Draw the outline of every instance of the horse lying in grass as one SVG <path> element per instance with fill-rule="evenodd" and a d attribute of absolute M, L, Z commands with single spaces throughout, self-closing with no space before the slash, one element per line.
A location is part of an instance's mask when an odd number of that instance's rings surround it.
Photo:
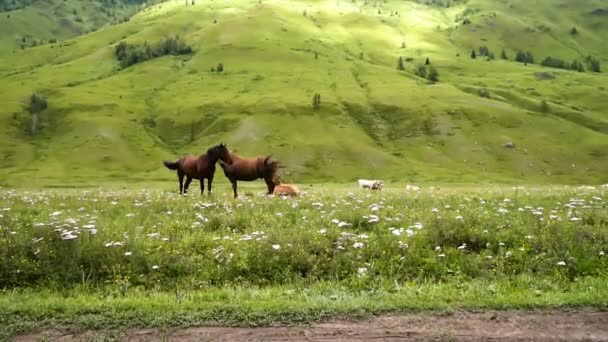
<path fill-rule="evenodd" d="M 175 162 L 163 161 L 164 165 L 171 170 L 177 170 L 180 194 L 186 194 L 192 179 L 200 179 L 200 184 L 201 194 L 204 194 L 204 179 L 208 179 L 208 194 L 210 194 L 215 171 L 215 165 L 219 159 L 229 165 L 233 163 L 226 145 L 222 144 L 209 148 L 206 153 L 198 157 L 187 155 L 182 157 Z M 184 177 L 186 177 L 186 182 L 183 184 Z"/>
<path fill-rule="evenodd" d="M 268 188 L 268 194 L 272 194 L 275 188 L 275 184 L 273 180 L 278 170 L 281 166 L 279 162 L 271 159 L 271 156 L 244 157 L 240 156 L 233 152 L 230 152 L 230 159 L 233 163 L 221 162 L 219 163 L 223 170 L 226 177 L 228 178 L 232 185 L 234 198 L 238 198 L 237 189 L 237 181 L 254 181 L 258 179 L 264 179 Z"/>
<path fill-rule="evenodd" d="M 300 192 L 299 188 L 296 185 L 292 184 L 283 184 L 281 180 L 277 175 L 274 179 L 273 177 L 273 182 L 275 183 L 275 187 L 273 193 L 276 196 L 288 196 L 295 197 L 299 196 Z"/>

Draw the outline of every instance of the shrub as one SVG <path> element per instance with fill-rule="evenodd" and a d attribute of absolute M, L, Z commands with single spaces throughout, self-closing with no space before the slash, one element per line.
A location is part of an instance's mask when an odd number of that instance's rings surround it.
<path fill-rule="evenodd" d="M 428 75 L 428 80 L 434 83 L 439 81 L 439 74 L 435 67 L 431 66 Z"/>
<path fill-rule="evenodd" d="M 527 64 L 528 63 L 533 64 L 534 62 L 534 58 L 531 52 L 527 51 L 527 52 L 518 51 L 515 59 L 518 63 L 519 62 Z"/>
<path fill-rule="evenodd" d="M 506 51 L 503 49 L 501 53 L 501 59 L 508 60 L 508 57 Z"/>
<path fill-rule="evenodd" d="M 486 98 L 490 98 L 490 93 L 488 89 L 486 88 L 480 88 L 478 91 L 480 97 Z"/>
<path fill-rule="evenodd" d="M 550 110 L 550 108 L 548 104 L 545 100 L 542 100 L 540 104 L 540 111 L 544 113 L 548 113 Z"/>
<path fill-rule="evenodd" d="M 222 63 L 219 63 L 216 68 L 217 73 L 218 72 L 222 72 L 224 71 L 224 67 Z"/>
<path fill-rule="evenodd" d="M 426 78 L 427 74 L 427 71 L 425 67 L 426 66 L 420 65 L 416 67 L 415 71 L 414 71 L 417 76 L 424 78 Z"/>
<path fill-rule="evenodd" d="M 476 53 L 474 49 L 473 49 L 471 53 L 471 57 L 472 59 L 476 59 L 477 55 L 476 57 Z"/>
<path fill-rule="evenodd" d="M 558 58 L 550 57 L 545 58 L 541 63 L 542 66 L 553 67 L 553 68 L 568 69 L 569 65 L 564 61 Z"/>
<path fill-rule="evenodd" d="M 48 105 L 46 98 L 42 96 L 35 93 L 31 95 L 29 104 L 28 109 L 28 110 L 31 114 L 35 114 L 39 113 L 44 110 L 47 109 Z"/>
<path fill-rule="evenodd" d="M 591 71 L 599 73 L 600 71 L 601 73 L 600 61 L 597 59 L 591 56 L 588 56 L 586 60 L 589 67 Z"/>

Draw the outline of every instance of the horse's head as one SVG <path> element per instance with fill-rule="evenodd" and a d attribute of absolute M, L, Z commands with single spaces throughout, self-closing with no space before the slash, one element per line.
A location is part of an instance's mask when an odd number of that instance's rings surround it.
<path fill-rule="evenodd" d="M 211 158 L 215 160 L 219 160 L 218 159 L 227 164 L 230 165 L 232 164 L 232 159 L 229 150 L 225 144 L 221 143 L 221 144 L 213 147 L 208 150 L 207 153 L 210 157 Z"/>

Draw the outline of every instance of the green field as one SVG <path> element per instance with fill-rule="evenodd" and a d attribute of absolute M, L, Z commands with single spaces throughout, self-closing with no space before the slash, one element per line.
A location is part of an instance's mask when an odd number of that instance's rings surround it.
<path fill-rule="evenodd" d="M 1 259 L 0 266 L 0 337 L 49 327 L 79 331 L 83 329 L 121 329 L 151 326 L 163 327 L 208 324 L 235 325 L 310 322 L 336 315 L 356 317 L 379 313 L 430 310 L 483 309 L 608 308 L 608 257 L 608 206 L 605 200 L 606 190 L 568 187 L 424 190 L 419 193 L 403 194 L 395 188 L 377 194 L 358 189 L 312 187 L 297 199 L 269 198 L 255 194 L 252 187 L 238 201 L 231 198 L 229 189 L 218 190 L 213 197 L 177 197 L 176 191 L 140 190 L 56 190 L 41 192 L 6 190 L 0 192 Z"/>
<path fill-rule="evenodd" d="M 14 32 L 0 40 L 0 140 L 0 183 L 6 186 L 88 185 L 103 182 L 163 181 L 175 178 L 162 167 L 162 159 L 175 159 L 183 153 L 197 154 L 222 141 L 244 155 L 273 154 L 287 165 L 284 176 L 291 182 L 346 182 L 361 177 L 397 182 L 439 182 L 606 183 L 608 163 L 608 77 L 606 73 L 580 72 L 542 67 L 538 63 L 548 56 L 584 63 L 588 55 L 608 64 L 608 23 L 604 1 L 517 1 L 499 2 L 485 0 L 453 1 L 451 7 L 421 4 L 413 1 L 196 1 L 194 5 L 179 0 L 146 7 L 127 22 L 115 25 L 93 24 L 86 20 L 79 24 L 99 27 L 97 31 L 74 37 L 68 34 L 57 37 L 58 43 L 22 49 L 15 46 L 16 36 L 31 29 L 27 14 L 39 9 L 29 7 L 0 15 L 0 30 Z M 121 69 L 113 51 L 119 42 L 152 44 L 176 34 L 195 50 L 191 55 L 164 56 Z M 32 135 L 28 99 L 33 92 L 46 96 L 49 106 L 39 115 L 36 134 Z M 439 82 L 431 85 L 414 71 L 428 59 L 439 73 Z M 531 51 L 537 64 L 524 65 L 513 60 L 517 51 Z M 471 50 L 485 45 L 497 59 L 470 58 Z M 48 39 L 44 21 L 38 28 L 46 32 L 28 32 L 33 37 Z M 312 109 L 313 94 L 322 95 L 319 110 Z M 80 6 L 79 11 L 92 11 L 90 7 L 67 1 L 64 6 Z M 405 70 L 397 70 L 399 56 L 403 57 Z M 210 71 L 220 63 L 224 65 L 223 73 Z M 509 60 L 499 58 L 504 48 Z M 511 140 L 516 148 L 502 147 Z"/>

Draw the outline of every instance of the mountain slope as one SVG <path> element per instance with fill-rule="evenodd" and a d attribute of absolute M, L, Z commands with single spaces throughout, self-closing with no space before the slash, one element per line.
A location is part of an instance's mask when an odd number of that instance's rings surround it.
<path fill-rule="evenodd" d="M 377 177 L 397 181 L 445 181 L 592 182 L 607 181 L 608 143 L 608 77 L 603 73 L 566 71 L 513 62 L 515 51 L 531 51 L 537 62 L 548 56 L 583 62 L 590 55 L 608 65 L 608 47 L 604 45 L 608 32 L 601 1 L 584 0 L 572 6 L 570 1 L 537 1 L 532 7 L 524 0 L 504 2 L 473 0 L 447 8 L 406 1 L 388 1 L 377 5 L 356 1 L 217 1 L 207 2 L 171 1 L 149 7 L 128 21 L 58 44 L 40 46 L 0 57 L 0 96 L 6 104 L 0 111 L 3 161 L 0 170 L 6 183 L 17 184 L 29 176 L 53 181 L 79 181 L 84 178 L 153 180 L 174 178 L 159 162 L 186 153 L 197 154 L 222 140 L 243 155 L 272 153 L 287 164 L 288 177 L 295 181 L 316 180 L 348 181 L 357 177 Z M 175 34 L 193 47 L 194 54 L 183 56 L 164 56 L 121 69 L 113 51 L 119 42 L 152 44 Z M 30 115 L 25 109 L 33 91 L 47 96 L 49 108 L 40 114 L 40 131 L 34 136 L 29 135 Z M 503 47 L 511 60 L 470 59 L 470 51 L 485 45 L 498 57 Z M 427 59 L 439 72 L 439 83 L 430 84 L 414 72 Z M 315 93 L 321 94 L 321 107 L 314 111 L 312 101 Z M 405 71 L 396 70 L 399 57 L 403 56 Z M 222 73 L 210 71 L 220 63 L 225 67 Z M 516 148 L 502 147 L 511 140 Z M 574 25 L 579 34 L 569 34 Z M 548 103 L 548 109 L 541 106 L 542 99 Z"/>

